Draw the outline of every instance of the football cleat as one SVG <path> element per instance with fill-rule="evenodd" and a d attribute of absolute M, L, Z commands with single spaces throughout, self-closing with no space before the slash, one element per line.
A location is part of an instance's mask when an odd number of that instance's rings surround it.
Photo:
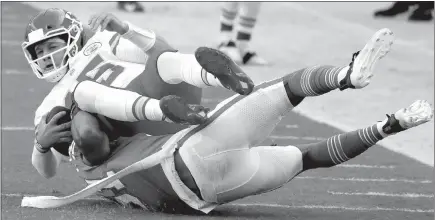
<path fill-rule="evenodd" d="M 216 77 L 224 87 L 242 95 L 247 95 L 251 93 L 254 87 L 254 83 L 244 72 L 232 59 L 222 52 L 218 50 L 212 48 L 204 47 L 199 47 L 195 52 L 195 57 L 199 64 L 208 72 Z"/>
<path fill-rule="evenodd" d="M 348 88 L 362 88 L 368 85 L 370 81 L 373 76 L 373 70 L 376 63 L 388 53 L 394 40 L 392 31 L 386 28 L 384 28 L 376 32 L 362 50 L 355 53 L 353 55 L 351 63 L 349 65 L 349 69 L 344 79 L 340 81 L 340 91 Z"/>
<path fill-rule="evenodd" d="M 387 115 L 388 119 L 386 124 L 382 128 L 383 132 L 387 134 L 392 134 L 420 125 L 429 121 L 433 118 L 433 110 L 431 106 L 427 101 L 423 100 L 417 100 L 407 108 L 403 108 L 399 110 L 394 114 L 390 115 L 392 116 Z"/>
<path fill-rule="evenodd" d="M 207 119 L 207 115 L 210 109 L 204 107 L 200 105 L 192 104 L 188 104 L 185 100 L 180 97 L 173 95 L 169 95 L 160 99 L 159 105 L 164 115 L 163 121 L 167 121 L 168 118 L 172 122 L 180 124 L 191 125 L 197 125 L 205 123 Z"/>

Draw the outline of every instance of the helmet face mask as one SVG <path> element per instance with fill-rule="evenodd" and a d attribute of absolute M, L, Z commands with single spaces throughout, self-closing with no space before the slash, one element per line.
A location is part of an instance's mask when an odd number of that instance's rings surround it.
<path fill-rule="evenodd" d="M 58 82 L 65 75 L 68 70 L 68 66 L 70 59 L 78 53 L 79 47 L 78 43 L 83 31 L 82 24 L 70 13 L 60 9 L 49 9 L 44 12 L 36 16 L 29 24 L 26 31 L 25 42 L 21 45 L 26 58 L 36 76 L 41 79 L 44 79 L 50 82 Z M 52 38 L 58 38 L 62 39 L 66 42 L 66 46 L 39 57 L 36 54 L 35 47 Z M 38 63 L 46 59 L 51 59 L 54 68 L 49 71 L 45 71 Z M 61 63 L 60 64 L 55 62 L 53 56 L 60 56 L 59 53 L 64 53 Z"/>

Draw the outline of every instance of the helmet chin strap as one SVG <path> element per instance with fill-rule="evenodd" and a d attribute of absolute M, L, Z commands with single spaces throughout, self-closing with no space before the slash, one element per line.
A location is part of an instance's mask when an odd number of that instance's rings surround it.
<path fill-rule="evenodd" d="M 62 67 L 56 70 L 56 73 L 49 77 L 45 78 L 45 80 L 52 83 L 56 83 L 58 82 L 65 76 L 69 69 L 69 65 L 65 65 L 64 67 L 62 64 Z M 63 64 L 67 62 L 65 61 L 67 60 L 63 61 Z"/>
<path fill-rule="evenodd" d="M 68 69 L 68 65 L 65 66 L 56 71 L 56 74 L 45 79 L 47 81 L 53 83 L 59 82 L 65 75 L 67 72 L 69 68 Z"/>

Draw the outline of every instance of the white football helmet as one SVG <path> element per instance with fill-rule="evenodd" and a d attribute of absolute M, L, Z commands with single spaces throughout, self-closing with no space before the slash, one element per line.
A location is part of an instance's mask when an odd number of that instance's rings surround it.
<path fill-rule="evenodd" d="M 22 48 L 26 58 L 36 76 L 41 79 L 44 79 L 50 82 L 58 82 L 65 75 L 68 70 L 68 66 L 70 59 L 76 55 L 81 48 L 83 39 L 81 36 L 83 32 L 83 24 L 73 15 L 71 13 L 61 9 L 56 8 L 52 8 L 41 12 L 30 21 L 26 29 L 25 36 L 25 40 L 22 44 Z M 62 39 L 66 42 L 66 46 L 58 50 L 39 58 L 36 55 L 35 46 L 53 37 L 58 37 Z M 44 72 L 37 62 L 48 57 L 50 58 L 54 66 L 54 69 L 45 73 Z M 53 57 L 54 54 L 66 50 L 60 66 L 56 66 Z"/>

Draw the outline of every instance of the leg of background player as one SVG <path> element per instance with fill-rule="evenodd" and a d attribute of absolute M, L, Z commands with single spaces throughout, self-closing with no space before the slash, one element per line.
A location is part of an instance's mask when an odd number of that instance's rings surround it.
<path fill-rule="evenodd" d="M 236 31 L 236 45 L 239 51 L 243 64 L 267 65 L 267 61 L 262 58 L 255 53 L 250 46 L 252 35 L 253 30 L 254 30 L 261 5 L 261 2 L 240 2 L 240 9 L 238 19 Z"/>
<path fill-rule="evenodd" d="M 254 86 L 253 82 L 244 72 L 244 71 L 227 56 L 216 49 L 201 47 L 196 50 L 194 55 L 190 54 L 185 54 L 170 52 L 166 52 L 159 56 L 157 62 L 157 66 L 160 77 L 166 82 L 172 84 L 176 84 L 181 82 L 185 82 L 201 88 L 206 88 L 212 86 L 226 88 L 243 95 L 249 94 L 252 90 Z"/>

